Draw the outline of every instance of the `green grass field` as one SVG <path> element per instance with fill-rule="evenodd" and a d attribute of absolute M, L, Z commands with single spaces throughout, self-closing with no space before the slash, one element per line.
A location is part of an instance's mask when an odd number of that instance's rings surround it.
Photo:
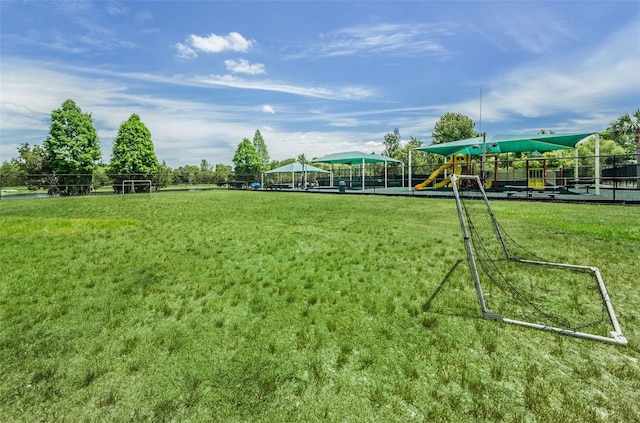
<path fill-rule="evenodd" d="M 457 267 L 429 308 L 424 305 L 457 260 L 466 257 L 454 201 L 393 197 L 230 191 L 215 191 L 129 196 L 97 196 L 0 202 L 0 422 L 263 421 L 395 421 L 640 422 L 640 275 L 637 267 L 640 248 L 640 209 L 636 207 L 537 203 L 493 202 L 494 211 L 508 233 L 548 260 L 599 266 L 629 346 L 615 346 L 481 319 L 467 262 Z M 571 287 L 564 288 L 570 304 Z"/>

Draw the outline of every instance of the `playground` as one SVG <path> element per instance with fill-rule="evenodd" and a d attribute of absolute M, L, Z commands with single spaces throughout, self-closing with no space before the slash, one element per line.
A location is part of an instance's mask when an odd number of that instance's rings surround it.
<path fill-rule="evenodd" d="M 408 165 L 382 155 L 372 155 L 356 151 L 329 155 L 312 160 L 317 164 L 324 164 L 323 169 L 312 166 L 306 170 L 302 167 L 295 171 L 285 170 L 291 182 L 283 183 L 278 175 L 285 172 L 278 169 L 262 174 L 262 184 L 256 184 L 254 188 L 273 187 L 283 190 L 304 190 L 312 192 L 331 192 L 388 195 L 404 195 L 428 197 L 445 197 L 453 195 L 451 179 L 453 175 L 479 175 L 489 198 L 504 199 L 640 204 L 640 189 L 638 185 L 638 158 L 632 154 L 624 156 L 599 155 L 599 139 L 597 134 L 580 133 L 576 134 L 519 136 L 507 135 L 495 135 L 487 141 L 486 136 L 412 149 L 414 156 L 422 151 L 437 155 L 444 160 L 426 165 L 413 165 L 410 153 Z M 595 150 L 593 156 L 578 156 L 576 147 L 580 143 L 595 137 Z M 557 151 L 576 151 L 573 157 L 563 155 L 564 159 L 544 154 Z"/>

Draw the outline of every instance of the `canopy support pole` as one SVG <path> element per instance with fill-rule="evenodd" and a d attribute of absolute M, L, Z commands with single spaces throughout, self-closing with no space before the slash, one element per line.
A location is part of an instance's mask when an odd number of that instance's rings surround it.
<path fill-rule="evenodd" d="M 486 156 L 487 152 L 486 147 L 486 133 L 482 133 L 482 149 L 481 170 L 481 181 L 483 185 L 484 186 L 485 186 L 486 180 Z"/>
<path fill-rule="evenodd" d="M 362 162 L 362 190 L 366 189 L 365 188 L 365 160 L 363 157 Z"/>
<path fill-rule="evenodd" d="M 600 182 L 601 178 L 600 163 L 600 147 L 599 134 L 595 132 L 595 190 L 595 194 L 598 195 L 600 194 Z"/>
<path fill-rule="evenodd" d="M 385 175 L 385 186 L 384 184 L 385 190 L 388 186 L 387 181 L 387 163 L 385 160 L 384 164 L 385 168 L 384 167 L 385 173 L 384 171 Z"/>
<path fill-rule="evenodd" d="M 574 186 L 579 184 L 579 155 L 577 145 L 576 146 L 574 150 Z"/>
<path fill-rule="evenodd" d="M 333 188 L 334 186 L 334 180 L 333 165 L 334 164 L 330 163 L 330 187 Z"/>
<path fill-rule="evenodd" d="M 412 189 L 412 151 L 410 148 L 409 152 L 408 161 L 408 187 Z M 404 176 L 403 179 L 403 184 L 402 184 L 404 187 Z"/>

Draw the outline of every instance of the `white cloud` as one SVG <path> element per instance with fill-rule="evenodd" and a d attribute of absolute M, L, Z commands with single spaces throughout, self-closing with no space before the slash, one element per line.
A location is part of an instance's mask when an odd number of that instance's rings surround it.
<path fill-rule="evenodd" d="M 254 42 L 246 39 L 240 34 L 236 32 L 232 32 L 224 36 L 213 34 L 203 37 L 193 34 L 188 39 L 193 49 L 207 53 L 219 53 L 225 51 L 247 52 Z"/>
<path fill-rule="evenodd" d="M 265 128 L 265 135 L 271 157 L 278 160 L 305 153 L 309 158 L 346 149 L 361 149 L 363 140 L 376 139 L 375 134 L 352 131 L 311 131 L 284 129 L 292 120 L 302 127 L 309 127 L 310 118 L 297 107 L 279 116 L 272 105 L 266 104 L 260 107 L 254 105 L 238 106 L 231 104 L 169 98 L 153 90 L 134 95 L 141 83 L 131 83 L 132 79 L 151 84 L 191 84 L 180 79 L 161 78 L 156 75 L 110 73 L 103 70 L 69 67 L 60 65 L 7 59 L 0 64 L 3 78 L 0 112 L 0 137 L 4 140 L 0 146 L 0 155 L 3 161 L 15 156 L 19 143 L 41 144 L 48 134 L 51 111 L 59 107 L 66 98 L 71 98 L 86 112 L 91 112 L 100 138 L 104 162 L 109 162 L 113 140 L 121 123 L 133 113 L 137 113 L 150 130 L 158 158 L 172 167 L 198 163 L 203 159 L 216 163 L 230 164 L 237 145 L 243 138 L 253 136 L 257 127 Z M 326 114 L 313 117 L 314 122 L 321 126 L 334 119 L 334 115 Z M 269 114 L 268 123 L 264 121 L 266 112 Z M 4 142 L 10 139 L 16 139 L 14 143 Z M 227 77 L 229 82 L 235 81 L 233 77 Z"/>
<path fill-rule="evenodd" d="M 246 59 L 241 59 L 238 61 L 230 59 L 224 61 L 227 70 L 233 73 L 242 73 L 252 75 L 264 74 L 266 72 L 264 64 L 258 64 L 260 63 L 253 64 L 249 63 Z"/>
<path fill-rule="evenodd" d="M 198 56 L 195 50 L 188 46 L 184 44 L 180 43 L 176 43 L 174 47 L 178 50 L 177 51 L 176 55 L 178 58 L 185 59 L 192 59 Z"/>

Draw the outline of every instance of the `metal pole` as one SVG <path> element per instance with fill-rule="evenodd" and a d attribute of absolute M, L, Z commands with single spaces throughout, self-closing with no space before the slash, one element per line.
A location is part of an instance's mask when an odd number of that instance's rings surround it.
<path fill-rule="evenodd" d="M 412 151 L 410 148 L 409 152 L 408 161 L 409 161 L 408 166 L 408 187 L 411 188 L 412 188 Z M 404 182 L 404 177 L 403 179 L 403 184 Z"/>
<path fill-rule="evenodd" d="M 387 188 L 388 188 L 388 184 L 387 182 L 388 178 L 387 169 L 387 161 L 384 162 L 385 170 L 384 168 L 385 172 L 385 183 L 384 187 Z"/>
<path fill-rule="evenodd" d="M 483 132 L 482 135 L 483 140 L 482 143 L 482 152 L 481 171 L 481 181 L 483 186 L 485 185 L 486 179 L 486 133 Z"/>
<path fill-rule="evenodd" d="M 472 249 L 470 235 L 468 232 L 467 225 L 461 203 L 457 185 L 458 181 L 458 175 L 454 173 L 451 177 L 452 186 L 454 191 L 454 195 L 456 199 L 457 210 L 462 232 L 466 252 L 471 271 L 472 277 L 474 281 L 478 302 L 483 315 L 488 314 L 489 312 L 486 307 L 478 272 L 474 254 Z"/>
<path fill-rule="evenodd" d="M 595 194 L 598 195 L 600 194 L 600 181 L 601 177 L 600 172 L 600 146 L 599 135 L 597 132 L 595 135 L 595 190 Z"/>
<path fill-rule="evenodd" d="M 575 155 L 574 162 L 574 185 L 578 185 L 579 183 L 579 154 L 577 146 L 577 144 L 574 150 L 574 157 Z"/>

